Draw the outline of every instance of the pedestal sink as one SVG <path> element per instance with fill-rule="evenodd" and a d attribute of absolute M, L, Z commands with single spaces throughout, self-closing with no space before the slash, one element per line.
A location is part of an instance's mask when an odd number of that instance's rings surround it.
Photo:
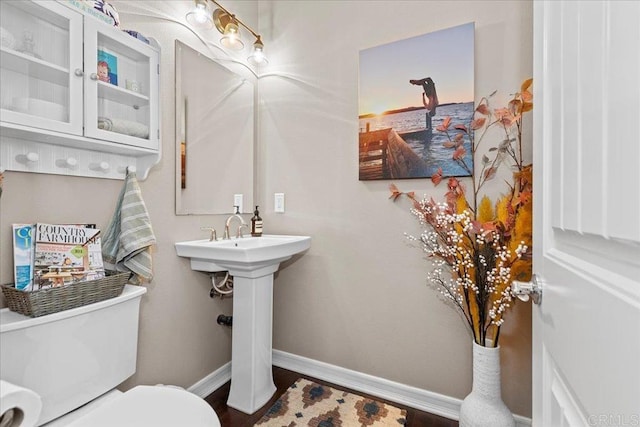
<path fill-rule="evenodd" d="M 231 387 L 227 405 L 233 408 L 249 414 L 254 413 L 270 399 L 276 390 L 272 375 L 272 318 L 273 296 L 273 274 L 278 270 L 280 263 L 308 249 L 311 243 L 311 238 L 307 236 L 265 235 L 259 237 L 247 237 L 213 241 L 201 240 L 175 243 L 176 252 L 179 256 L 190 258 L 192 270 L 207 272 L 228 271 L 234 277 L 233 290 L 232 368 Z"/>

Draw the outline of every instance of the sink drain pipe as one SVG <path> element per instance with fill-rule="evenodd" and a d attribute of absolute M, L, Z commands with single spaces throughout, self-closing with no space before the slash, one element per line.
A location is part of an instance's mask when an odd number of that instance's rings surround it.
<path fill-rule="evenodd" d="M 220 325 L 225 326 L 232 327 L 233 317 L 220 314 L 217 318 L 217 323 Z"/>

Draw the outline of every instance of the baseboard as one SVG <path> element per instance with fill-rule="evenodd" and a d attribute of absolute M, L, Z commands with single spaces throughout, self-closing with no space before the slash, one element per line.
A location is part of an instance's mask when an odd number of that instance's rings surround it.
<path fill-rule="evenodd" d="M 426 412 L 455 420 L 459 420 L 459 412 L 462 401 L 459 399 L 402 384 L 315 360 L 273 349 L 272 361 L 273 365 L 358 391 Z M 517 427 L 526 427 L 531 426 L 531 419 L 524 416 L 514 415 Z"/>
<path fill-rule="evenodd" d="M 229 362 L 197 382 L 187 389 L 189 392 L 193 393 L 202 398 L 205 398 L 216 390 L 221 387 L 231 379 L 231 362 Z"/>
<path fill-rule="evenodd" d="M 313 377 L 322 380 L 357 391 L 368 394 L 429 413 L 455 420 L 459 420 L 459 411 L 462 401 L 459 399 L 425 390 L 322 362 L 278 350 L 273 350 L 272 363 L 276 366 Z M 231 362 L 229 362 L 186 389 L 202 398 L 206 397 L 225 384 L 231 379 Z M 514 415 L 517 427 L 526 427 L 531 426 L 531 419 L 524 416 Z"/>

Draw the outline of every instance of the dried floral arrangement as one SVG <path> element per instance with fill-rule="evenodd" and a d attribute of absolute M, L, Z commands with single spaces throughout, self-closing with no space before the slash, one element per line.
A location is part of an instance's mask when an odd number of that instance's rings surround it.
<path fill-rule="evenodd" d="M 448 178 L 448 190 L 443 201 L 437 202 L 432 198 L 417 199 L 414 192 L 401 192 L 395 184 L 390 185 L 391 197 L 394 201 L 403 195 L 413 202 L 411 212 L 418 220 L 423 230 L 420 236 L 406 236 L 416 242 L 433 263 L 433 268 L 427 275 L 427 282 L 436 287 L 444 299 L 458 310 L 466 321 L 477 345 L 497 347 L 505 314 L 515 301 L 511 286 L 512 280 L 527 281 L 531 279 L 532 257 L 532 164 L 524 164 L 522 151 L 523 115 L 533 109 L 532 78 L 521 84 L 520 92 L 513 95 L 506 108 L 491 109 L 489 100 L 496 92 L 481 99 L 468 126 L 458 124 L 450 130 L 450 118 L 446 117 L 436 130 L 448 136 L 444 146 L 452 151 L 452 158 L 471 174 L 471 192 L 467 191 L 466 186 L 456 178 Z M 489 129 L 499 127 L 503 137 L 497 146 L 490 147 L 482 156 L 478 175 L 465 161 L 464 138 L 468 136 L 474 160 Z M 507 164 L 513 171 L 512 182 L 507 182 L 508 189 L 494 204 L 481 190 L 486 183 L 494 179 L 499 168 Z M 441 168 L 430 179 L 437 186 L 443 179 Z"/>

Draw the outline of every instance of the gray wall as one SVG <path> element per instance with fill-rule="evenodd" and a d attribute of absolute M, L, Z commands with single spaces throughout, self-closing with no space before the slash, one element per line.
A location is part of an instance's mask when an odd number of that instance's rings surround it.
<path fill-rule="evenodd" d="M 274 348 L 461 399 L 471 390 L 471 338 L 458 315 L 438 299 L 436 292 L 425 284 L 426 263 L 418 249 L 409 247 L 402 233 L 419 231 L 405 204 L 388 201 L 388 181 L 359 182 L 357 163 L 358 50 L 469 22 L 476 21 L 476 100 L 498 88 L 504 101 L 532 72 L 532 2 L 516 1 L 476 2 L 421 1 L 393 2 L 363 1 L 265 1 L 256 6 L 255 2 L 225 2 L 240 17 L 254 27 L 257 13 L 271 63 L 268 74 L 260 79 L 258 186 L 266 232 L 312 235 L 312 247 L 305 255 L 283 265 L 275 280 Z M 143 298 L 137 373 L 124 385 L 167 383 L 189 386 L 230 360 L 230 331 L 215 324 L 217 314 L 231 312 L 231 300 L 210 300 L 208 276 L 190 270 L 187 260 L 176 257 L 173 242 L 203 237 L 200 226 L 222 228 L 224 216 L 174 216 L 174 176 L 173 39 L 196 43 L 194 36 L 172 19 L 182 19 L 190 1 L 152 2 L 116 1 L 119 10 L 126 25 L 158 38 L 162 46 L 162 125 L 163 159 L 141 186 L 159 242 L 154 257 L 156 277 Z M 12 282 L 10 224 L 16 222 L 95 222 L 106 228 L 122 182 L 116 181 L 7 172 L 0 207 L 0 282 Z M 528 417 L 531 413 L 531 326 L 529 305 L 521 304 L 511 313 L 502 331 L 503 397 L 512 411 Z M 428 179 L 397 182 L 403 189 L 440 195 L 444 188 L 433 189 Z M 286 192 L 286 214 L 273 213 L 273 192 Z M 497 179 L 494 194 L 503 189 Z"/>
<path fill-rule="evenodd" d="M 265 213 L 265 231 L 273 233 L 299 233 L 313 236 L 311 251 L 281 270 L 275 282 L 274 348 L 461 399 L 471 390 L 471 339 L 458 315 L 439 300 L 437 292 L 425 284 L 428 265 L 419 249 L 409 247 L 403 233 L 416 233 L 419 229 L 406 201 L 393 203 L 389 200 L 388 181 L 358 182 L 358 50 L 470 22 L 475 20 L 475 88 L 477 100 L 497 89 L 499 94 L 493 105 L 504 104 L 524 79 L 532 76 L 532 6 L 531 2 L 423 1 L 279 1 L 262 3 L 259 23 L 266 39 L 272 74 L 260 80 L 261 189 Z M 531 412 L 531 341 L 530 306 L 521 303 L 509 316 L 501 334 L 504 399 L 514 413 L 529 416 Z M 444 190 L 444 184 L 434 190 L 430 180 L 407 180 L 395 183 L 403 189 L 439 196 Z M 286 214 L 273 214 L 273 192 L 286 193 Z M 491 195 L 506 190 L 502 179 L 496 179 L 488 189 Z M 526 151 L 530 157 L 530 131 Z"/>

